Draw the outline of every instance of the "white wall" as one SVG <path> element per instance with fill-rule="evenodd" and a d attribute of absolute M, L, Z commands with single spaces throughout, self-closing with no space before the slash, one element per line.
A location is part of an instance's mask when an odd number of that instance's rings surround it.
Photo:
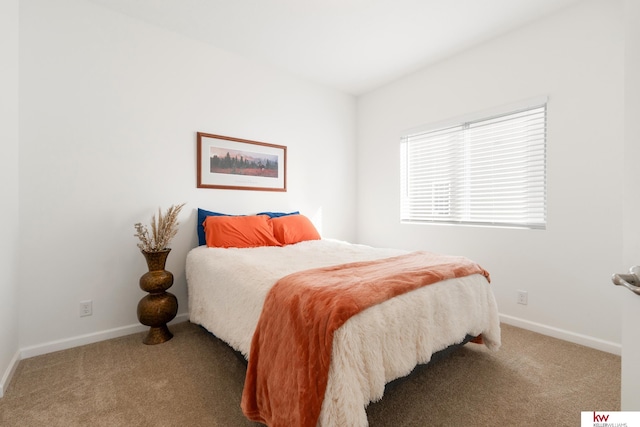
<path fill-rule="evenodd" d="M 460 254 L 477 260 L 490 271 L 500 311 L 508 322 L 615 352 L 620 352 L 620 301 L 617 290 L 610 283 L 610 275 L 621 268 L 622 242 L 622 219 L 623 101 L 624 22 L 622 2 L 593 0 L 584 2 L 414 74 L 364 96 L 358 100 L 358 239 L 361 243 Z M 548 95 L 548 225 L 545 231 L 430 225 L 399 224 L 399 173 L 398 168 L 399 136 L 407 129 L 540 96 Z M 516 304 L 516 290 L 529 291 L 529 305 Z"/>
<path fill-rule="evenodd" d="M 18 198 L 18 84 L 19 80 L 18 69 L 18 0 L 0 1 L 0 84 L 0 141 L 2 141 L 2 153 L 0 160 L 0 196 L 3 205 L 0 211 L 0 223 L 4 224 L 0 246 L 0 318 L 0 397 L 2 397 L 12 371 L 7 370 L 18 353 L 18 286 L 17 254 L 19 233 Z"/>
<path fill-rule="evenodd" d="M 136 246 L 133 224 L 140 221 L 147 223 L 158 208 L 187 201 L 166 267 L 176 278 L 171 290 L 179 299 L 179 316 L 188 313 L 184 264 L 187 251 L 196 245 L 195 209 L 199 207 L 231 213 L 249 213 L 264 210 L 299 210 L 318 220 L 324 236 L 355 239 L 355 100 L 349 96 L 312 84 L 179 35 L 108 10 L 84 0 L 24 0 L 20 2 L 20 296 L 20 348 L 28 355 L 70 344 L 67 340 L 108 331 L 118 332 L 137 323 L 136 304 L 145 294 L 138 288 L 138 280 L 147 268 Z M 196 132 L 200 131 L 288 146 L 287 193 L 196 189 Z M 93 299 L 93 316 L 79 318 L 78 302 Z"/>

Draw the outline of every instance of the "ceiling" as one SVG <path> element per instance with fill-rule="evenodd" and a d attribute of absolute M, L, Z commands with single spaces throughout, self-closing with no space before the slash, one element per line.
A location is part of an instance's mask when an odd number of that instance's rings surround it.
<path fill-rule="evenodd" d="M 108 8 L 211 44 L 219 48 L 278 68 L 306 79 L 354 95 L 363 94 L 398 78 L 582 0 L 88 0 Z"/>

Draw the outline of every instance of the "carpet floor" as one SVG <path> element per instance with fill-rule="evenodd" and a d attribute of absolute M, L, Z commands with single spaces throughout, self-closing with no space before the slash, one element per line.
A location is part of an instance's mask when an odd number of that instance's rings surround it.
<path fill-rule="evenodd" d="M 163 344 L 152 346 L 141 344 L 144 333 L 132 335 L 22 360 L 4 397 L 0 401 L 0 426 L 11 427 L 139 426 L 222 427 L 261 426 L 246 419 L 239 408 L 246 366 L 239 354 L 199 326 L 186 322 L 170 326 L 175 338 Z M 469 343 L 446 357 L 415 369 L 411 375 L 388 384 L 383 399 L 367 406 L 370 427 L 435 426 L 579 426 L 581 411 L 620 411 L 620 357 L 507 325 L 502 325 L 502 349 L 493 353 L 480 345 Z"/>

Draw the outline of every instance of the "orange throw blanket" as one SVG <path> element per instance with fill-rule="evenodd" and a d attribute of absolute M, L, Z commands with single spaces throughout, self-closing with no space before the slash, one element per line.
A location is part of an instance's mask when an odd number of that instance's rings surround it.
<path fill-rule="evenodd" d="M 288 275 L 277 282 L 268 293 L 252 341 L 241 406 L 245 415 L 251 420 L 264 423 L 272 427 L 316 427 L 327 385 L 334 332 L 352 316 L 363 310 L 393 297 L 442 280 L 480 273 L 489 279 L 488 273 L 478 265 L 463 257 L 446 256 L 436 257 L 421 251 L 384 259 L 353 263 L 309 270 Z"/>

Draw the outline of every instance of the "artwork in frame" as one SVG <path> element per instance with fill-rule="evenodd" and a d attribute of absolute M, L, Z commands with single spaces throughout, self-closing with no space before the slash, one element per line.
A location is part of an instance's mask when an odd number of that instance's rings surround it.
<path fill-rule="evenodd" d="M 197 188 L 203 188 L 270 191 L 286 191 L 286 146 L 272 144 L 199 132 L 197 132 Z"/>

